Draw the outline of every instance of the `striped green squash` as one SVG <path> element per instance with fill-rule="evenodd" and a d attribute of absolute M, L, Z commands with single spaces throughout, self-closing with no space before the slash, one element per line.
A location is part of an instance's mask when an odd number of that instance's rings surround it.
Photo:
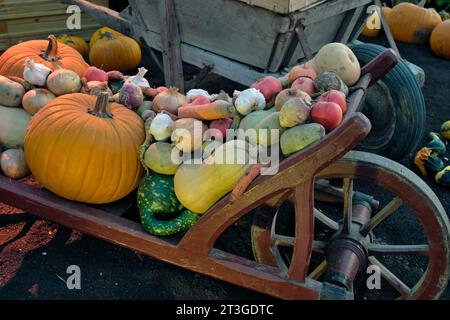
<path fill-rule="evenodd" d="M 138 192 L 137 202 L 140 213 L 141 221 L 146 231 L 153 235 L 160 236 L 169 236 L 189 229 L 200 217 L 200 216 L 191 212 L 183 207 L 176 197 L 174 189 L 174 180 L 173 176 L 163 175 L 151 172 L 142 179 Z"/>

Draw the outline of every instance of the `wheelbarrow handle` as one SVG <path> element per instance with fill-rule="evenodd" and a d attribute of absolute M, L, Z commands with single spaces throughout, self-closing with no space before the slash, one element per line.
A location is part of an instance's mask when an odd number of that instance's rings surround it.
<path fill-rule="evenodd" d="M 399 59 L 395 52 L 391 49 L 386 49 L 384 52 L 363 67 L 361 71 L 361 76 L 369 74 L 371 75 L 371 80 L 369 86 L 375 83 L 379 80 L 385 75 L 393 68 L 394 68 L 399 61 Z"/>

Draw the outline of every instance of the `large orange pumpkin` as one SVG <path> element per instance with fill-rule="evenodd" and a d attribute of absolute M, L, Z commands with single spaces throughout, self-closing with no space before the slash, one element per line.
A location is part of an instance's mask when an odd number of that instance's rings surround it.
<path fill-rule="evenodd" d="M 135 69 L 140 63 L 142 56 L 141 49 L 135 40 L 126 36 L 122 36 L 108 32 L 106 32 L 104 37 L 98 40 L 92 48 L 89 55 L 90 63 L 93 65 L 106 71 L 117 70 L 124 73 Z"/>
<path fill-rule="evenodd" d="M 62 68 L 71 70 L 75 72 L 81 77 L 89 66 L 84 60 L 82 56 L 74 49 L 66 45 L 59 43 L 55 37 L 52 34 L 47 40 L 33 40 L 24 42 L 11 47 L 0 56 L 0 75 L 9 76 L 23 77 L 24 65 L 26 58 L 31 58 L 37 63 L 43 64 L 53 70 L 55 69 L 55 62 L 58 62 Z"/>
<path fill-rule="evenodd" d="M 132 111 L 119 104 L 109 103 L 107 94 L 102 94 L 98 97 L 79 93 L 75 93 L 58 97 L 41 109 L 30 121 L 28 131 L 25 138 L 26 159 L 30 169 L 38 181 L 51 191 L 58 195 L 67 199 L 95 204 L 109 203 L 117 200 L 127 195 L 138 186 L 142 173 L 142 168 L 137 156 L 139 147 L 145 139 L 144 124 L 140 117 Z"/>
<path fill-rule="evenodd" d="M 58 35 L 57 38 L 58 42 L 62 43 L 69 46 L 78 51 L 81 55 L 86 56 L 89 52 L 89 46 L 86 41 L 82 38 L 77 36 L 69 35 Z"/>
<path fill-rule="evenodd" d="M 436 27 L 433 31 L 430 40 L 430 44 L 433 51 L 437 56 L 447 59 L 450 59 L 450 20 L 446 20 Z"/>
<path fill-rule="evenodd" d="M 392 9 L 388 19 L 389 25 L 393 35 L 396 40 L 409 43 L 427 43 L 434 28 L 443 21 L 440 16 L 434 9 L 426 9 L 414 4 L 405 2 L 397 5 Z"/>

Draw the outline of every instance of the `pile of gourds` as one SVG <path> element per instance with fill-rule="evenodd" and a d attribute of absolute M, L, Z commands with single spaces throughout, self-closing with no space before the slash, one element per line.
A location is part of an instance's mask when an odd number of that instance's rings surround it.
<path fill-rule="evenodd" d="M 450 121 L 447 121 L 442 125 L 440 134 L 433 132 L 429 133 L 430 140 L 426 147 L 424 147 L 417 152 L 413 162 L 418 168 L 420 172 L 423 176 L 432 175 L 437 183 L 448 188 L 450 185 L 450 167 L 444 163 L 449 160 L 446 158 L 447 144 L 450 139 Z"/>
<path fill-rule="evenodd" d="M 119 92 L 114 96 L 112 83 L 120 83 L 125 88 L 140 88 L 133 82 L 140 81 L 140 77 L 126 77 L 119 71 L 108 72 L 89 66 L 75 49 L 58 42 L 54 36 L 49 36 L 48 41 L 34 40 L 21 43 L 8 49 L 0 58 L 0 144 L 5 150 L 1 157 L 2 171 L 11 178 L 18 179 L 27 175 L 30 171 L 39 182 L 51 191 L 67 199 L 96 204 L 113 202 L 127 195 L 139 185 L 143 169 L 136 155 L 145 137 L 143 121 L 137 114 L 116 101 L 120 99 L 130 99 L 127 92 Z"/>
<path fill-rule="evenodd" d="M 70 35 L 61 35 L 57 37 L 58 41 L 77 50 L 81 55 L 89 58 L 90 64 L 106 71 L 118 70 L 123 73 L 128 72 L 137 68 L 141 61 L 142 55 L 141 48 L 142 44 L 135 40 L 119 32 L 107 27 L 103 27 L 95 31 L 91 38 L 89 44 L 81 37 Z"/>
<path fill-rule="evenodd" d="M 434 8 L 423 8 L 424 2 L 418 5 L 407 2 L 402 2 L 392 8 L 383 7 L 383 12 L 389 25 L 391 31 L 395 40 L 408 43 L 422 44 L 429 43 L 434 53 L 438 56 L 446 59 L 450 59 L 450 20 L 446 20 L 447 14 L 439 14 Z M 376 11 L 367 19 L 367 25 L 362 34 L 369 37 L 374 37 L 378 36 L 380 29 L 373 26 L 380 26 L 380 17 Z"/>
<path fill-rule="evenodd" d="M 232 190 L 237 197 L 259 173 L 263 165 L 261 158 L 263 148 L 279 153 L 281 159 L 312 145 L 340 125 L 347 107 L 346 100 L 350 87 L 359 81 L 361 71 L 357 58 L 347 46 L 337 43 L 330 44 L 321 49 L 314 59 L 303 65 L 295 67 L 282 78 L 265 77 L 242 92 L 235 91 L 232 98 L 226 93 L 211 94 L 201 89 L 193 89 L 183 96 L 176 88 L 152 87 L 145 77 L 147 70 L 141 67 L 135 76 L 125 76 L 118 70 L 107 71 L 88 65 L 80 53 L 50 36 L 48 41 L 27 41 L 10 48 L 0 58 L 0 143 L 6 150 L 2 155 L 2 170 L 12 178 L 20 178 L 31 173 L 45 188 L 66 199 L 94 204 L 110 203 L 126 196 L 138 187 L 138 205 L 143 226 L 152 235 L 167 236 L 184 231 L 194 224 L 200 216 Z M 230 129 L 255 130 L 255 134 L 245 141 L 238 136 L 227 137 Z M 227 162 L 230 151 L 237 155 L 234 162 Z M 274 130 L 282 137 L 272 138 L 270 130 Z M 20 168 L 10 168 L 12 164 L 20 163 Z M 281 148 L 271 148 L 279 142 Z"/>
<path fill-rule="evenodd" d="M 155 235 L 168 235 L 179 232 L 193 224 L 199 216 L 207 211 L 228 193 L 237 194 L 244 192 L 251 180 L 258 175 L 263 167 L 271 164 L 261 160 L 262 150 L 280 153 L 278 158 L 287 157 L 315 143 L 339 126 L 347 109 L 346 98 L 350 87 L 359 81 L 361 71 L 357 58 L 347 46 L 337 43 L 331 43 L 322 48 L 313 60 L 303 65 L 294 67 L 288 74 L 281 78 L 268 76 L 256 82 L 249 89 L 234 92 L 233 97 L 224 92 L 213 94 L 200 89 L 190 90 L 185 97 L 174 88 L 159 88 L 159 92 L 148 105 L 139 107 L 141 115 L 145 121 L 146 140 L 140 149 L 140 159 L 147 172 L 138 191 L 138 201 L 142 222 L 147 231 Z M 234 131 L 249 132 L 256 134 L 240 136 Z M 270 136 L 272 129 L 280 135 L 279 139 Z"/>

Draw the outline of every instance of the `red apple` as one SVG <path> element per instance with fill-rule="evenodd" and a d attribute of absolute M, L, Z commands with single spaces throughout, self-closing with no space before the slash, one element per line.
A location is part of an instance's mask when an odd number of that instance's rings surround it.
<path fill-rule="evenodd" d="M 220 131 L 222 135 L 222 137 L 224 140 L 227 136 L 227 130 L 230 129 L 233 122 L 233 119 L 225 118 L 226 119 L 221 119 L 212 121 L 209 128 L 211 129 L 215 129 Z"/>
<path fill-rule="evenodd" d="M 333 102 L 338 104 L 341 108 L 344 114 L 347 110 L 347 103 L 345 94 L 343 92 L 336 90 L 332 90 L 323 94 L 319 99 L 319 101 L 328 102 Z"/>
<path fill-rule="evenodd" d="M 271 101 L 273 97 L 277 95 L 279 92 L 283 90 L 283 88 L 280 80 L 272 76 L 268 76 L 259 80 L 251 85 L 251 88 L 254 88 L 260 90 L 260 91 L 264 96 L 267 102 Z"/>
<path fill-rule="evenodd" d="M 108 82 L 109 78 L 108 73 L 98 68 L 91 66 L 84 71 L 83 77 L 86 78 L 87 82 L 94 81 L 104 82 Z"/>
<path fill-rule="evenodd" d="M 307 77 L 313 80 L 317 77 L 317 73 L 315 70 L 304 65 L 299 65 L 292 68 L 288 75 L 288 78 L 291 83 L 295 81 L 297 79 L 301 77 Z"/>
<path fill-rule="evenodd" d="M 342 121 L 343 117 L 342 109 L 337 103 L 331 102 L 326 102 L 322 101 L 316 103 L 312 106 L 311 115 L 312 120 L 317 123 L 323 125 L 328 132 L 334 129 L 339 126 Z"/>
<path fill-rule="evenodd" d="M 291 88 L 295 89 L 299 89 L 311 95 L 315 93 L 314 81 L 311 79 L 307 77 L 301 77 L 297 79 L 292 83 Z"/>

